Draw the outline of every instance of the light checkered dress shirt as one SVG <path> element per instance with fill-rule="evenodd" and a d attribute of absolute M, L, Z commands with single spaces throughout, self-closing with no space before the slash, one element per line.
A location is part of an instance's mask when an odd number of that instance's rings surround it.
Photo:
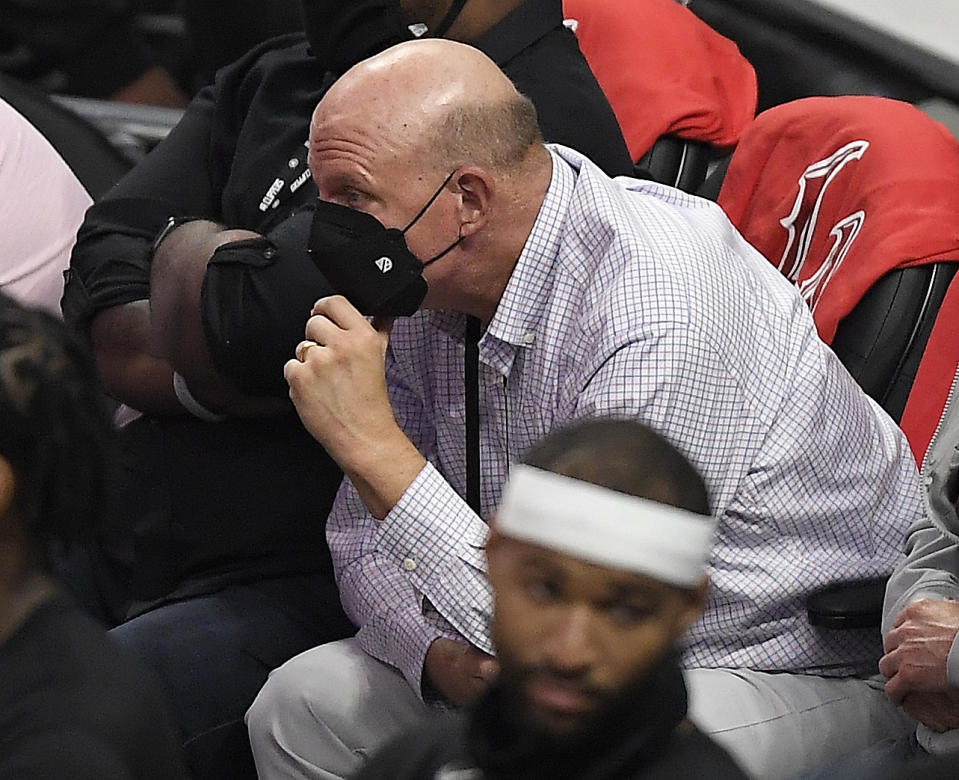
<path fill-rule="evenodd" d="M 827 632 L 808 625 L 803 602 L 808 592 L 831 581 L 887 573 L 897 560 L 906 528 L 922 514 L 917 471 L 904 437 L 891 420 L 865 395 L 818 337 L 810 313 L 793 287 L 738 234 L 715 204 L 654 183 L 608 177 L 572 150 L 552 146 L 553 176 L 544 203 L 491 323 L 479 344 L 483 516 L 496 508 L 511 463 L 545 433 L 578 418 L 606 415 L 633 417 L 652 426 L 679 447 L 704 474 L 719 526 L 710 572 L 713 583 L 705 615 L 689 632 L 685 665 L 837 673 L 874 668 L 878 649 L 859 632 Z M 418 692 L 426 649 L 437 636 L 461 637 L 490 653 L 491 594 L 483 561 L 487 527 L 465 504 L 464 317 L 450 312 L 422 312 L 394 326 L 387 362 L 388 382 L 398 422 L 429 462 L 381 524 L 370 517 L 349 481 L 344 481 L 327 526 L 345 609 L 361 627 L 358 638 L 366 652 L 399 668 Z"/>

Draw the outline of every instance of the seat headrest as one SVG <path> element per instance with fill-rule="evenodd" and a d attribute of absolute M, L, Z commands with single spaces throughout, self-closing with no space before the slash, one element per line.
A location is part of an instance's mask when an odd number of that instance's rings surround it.
<path fill-rule="evenodd" d="M 945 127 L 906 102 L 871 96 L 811 97 L 778 106 L 760 114 L 742 136 L 730 164 L 717 200 L 742 234 L 798 287 L 812 309 L 822 339 L 831 343 L 837 326 L 875 282 L 891 270 L 959 257 L 959 143 Z"/>
<path fill-rule="evenodd" d="M 581 48 L 618 119 L 634 162 L 640 159 L 660 136 L 673 135 L 683 139 L 708 143 L 719 148 L 732 147 L 755 114 L 757 102 L 757 79 L 754 69 L 731 40 L 719 34 L 676 0 L 563 0 L 564 14 L 576 21 L 576 33 Z"/>

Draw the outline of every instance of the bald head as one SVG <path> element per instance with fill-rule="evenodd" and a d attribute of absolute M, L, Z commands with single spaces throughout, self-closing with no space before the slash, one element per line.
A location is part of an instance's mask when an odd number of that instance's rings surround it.
<path fill-rule="evenodd" d="M 345 120 L 362 124 L 371 144 L 379 144 L 391 157 L 414 155 L 419 164 L 449 170 L 468 163 L 507 171 L 524 159 L 532 147 L 542 144 L 534 106 L 525 96 L 520 95 L 499 67 L 483 53 L 468 45 L 441 39 L 426 39 L 402 43 L 356 65 L 340 78 L 322 99 L 313 116 L 311 137 L 326 135 Z"/>
<path fill-rule="evenodd" d="M 320 198 L 373 215 L 386 227 L 401 229 L 410 251 L 424 262 L 424 278 L 430 286 L 422 306 L 457 310 L 489 322 L 534 224 L 551 180 L 552 160 L 539 134 L 535 110 L 491 60 L 470 46 L 446 40 L 432 39 L 402 43 L 353 67 L 336 82 L 316 108 L 310 130 L 309 164 Z"/>

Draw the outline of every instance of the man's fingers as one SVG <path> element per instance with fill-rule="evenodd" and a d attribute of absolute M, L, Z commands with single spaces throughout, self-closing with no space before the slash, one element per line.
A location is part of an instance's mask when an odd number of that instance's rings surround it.
<path fill-rule="evenodd" d="M 378 315 L 372 318 L 372 325 L 377 332 L 384 334 L 388 337 L 391 333 L 396 318 L 391 316 L 383 315 Z"/>
<path fill-rule="evenodd" d="M 911 604 L 898 613 L 894 619 L 893 628 L 897 628 L 903 624 L 910 616 L 910 610 Z"/>
<path fill-rule="evenodd" d="M 883 646 L 884 652 L 888 654 L 898 648 L 902 640 L 902 633 L 898 628 L 894 628 L 887 633 L 883 638 Z"/>
<path fill-rule="evenodd" d="M 894 704 L 899 705 L 905 697 L 911 691 L 901 675 L 895 673 L 887 682 L 885 686 L 885 690 L 889 698 Z"/>
<path fill-rule="evenodd" d="M 304 329 L 306 340 L 312 341 L 321 346 L 326 346 L 334 343 L 338 336 L 344 332 L 343 329 L 324 315 L 313 315 L 308 319 Z"/>
<path fill-rule="evenodd" d="M 900 654 L 894 650 L 890 650 L 879 660 L 879 672 L 888 679 L 893 677 L 897 673 L 900 662 Z"/>
<path fill-rule="evenodd" d="M 284 378 L 288 384 L 292 385 L 298 372 L 302 369 L 302 364 L 297 358 L 292 358 L 284 364 L 283 373 Z"/>
<path fill-rule="evenodd" d="M 943 732 L 955 727 L 956 721 L 955 713 L 945 700 L 937 694 L 914 693 L 905 697 L 901 705 L 905 712 L 932 730 L 938 732 Z"/>
<path fill-rule="evenodd" d="M 366 324 L 366 320 L 360 313 L 344 296 L 336 295 L 319 299 L 314 305 L 311 314 L 316 315 L 323 315 L 342 328 L 347 329 L 351 327 L 355 327 L 361 323 Z"/>

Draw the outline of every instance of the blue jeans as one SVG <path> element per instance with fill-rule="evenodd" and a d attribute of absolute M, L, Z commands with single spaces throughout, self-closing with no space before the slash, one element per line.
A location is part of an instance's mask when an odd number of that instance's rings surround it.
<path fill-rule="evenodd" d="M 214 593 L 165 604 L 111 629 L 112 637 L 135 652 L 156 672 L 167 693 L 183 735 L 187 762 L 197 780 L 220 778 L 255 780 L 256 776 L 243 717 L 271 670 L 293 656 L 316 645 L 351 635 L 356 630 L 341 611 L 337 589 L 325 574 L 307 574 L 232 586 Z"/>

